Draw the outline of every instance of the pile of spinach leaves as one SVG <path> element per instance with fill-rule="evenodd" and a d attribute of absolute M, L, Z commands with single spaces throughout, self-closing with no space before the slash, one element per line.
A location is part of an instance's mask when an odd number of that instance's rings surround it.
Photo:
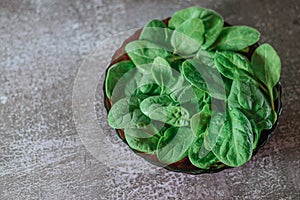
<path fill-rule="evenodd" d="M 199 7 L 191 7 L 175 13 L 168 22 L 168 26 L 160 20 L 151 20 L 143 29 L 138 40 L 128 43 L 125 48 L 130 60 L 119 62 L 110 67 L 107 73 L 105 87 L 107 97 L 111 100 L 112 106 L 108 114 L 108 122 L 111 127 L 124 130 L 127 143 L 132 149 L 151 154 L 155 154 L 162 163 L 169 164 L 177 162 L 187 156 L 193 165 L 199 168 L 208 169 L 215 167 L 220 163 L 234 167 L 242 165 L 251 158 L 253 151 L 257 148 L 258 140 L 262 131 L 271 128 L 277 119 L 277 115 L 274 109 L 274 102 L 277 93 L 274 87 L 279 82 L 281 66 L 280 60 L 275 50 L 268 44 L 263 44 L 256 48 L 250 60 L 243 53 L 247 52 L 250 46 L 258 42 L 260 34 L 256 29 L 246 26 L 233 26 L 225 27 L 223 18 L 214 11 Z"/>

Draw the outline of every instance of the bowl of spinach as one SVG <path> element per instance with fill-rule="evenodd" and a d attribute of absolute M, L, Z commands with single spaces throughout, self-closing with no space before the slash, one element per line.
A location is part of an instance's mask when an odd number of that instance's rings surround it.
<path fill-rule="evenodd" d="M 123 45 L 117 50 L 106 72 L 104 88 L 105 98 L 105 105 L 108 112 L 108 124 L 115 129 L 122 140 L 136 153 L 152 163 L 173 171 L 196 174 L 217 172 L 227 168 L 238 167 L 249 161 L 254 154 L 267 142 L 268 138 L 276 128 L 281 110 L 281 91 L 280 78 L 281 64 L 280 59 L 273 47 L 267 43 L 259 44 L 260 34 L 258 30 L 247 26 L 233 26 L 225 23 L 221 15 L 212 10 L 199 7 L 190 7 L 174 13 L 172 17 L 164 20 L 151 20 L 131 37 L 124 41 Z"/>

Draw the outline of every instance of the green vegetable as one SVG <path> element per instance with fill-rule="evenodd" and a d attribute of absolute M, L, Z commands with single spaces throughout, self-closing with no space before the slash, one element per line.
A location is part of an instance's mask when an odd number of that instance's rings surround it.
<path fill-rule="evenodd" d="M 147 116 L 142 113 L 139 109 L 134 109 L 130 110 L 130 107 L 132 107 L 132 103 L 130 106 L 130 98 L 127 97 L 120 100 L 116 102 L 109 112 L 108 117 L 108 122 L 110 126 L 114 128 L 119 129 L 137 126 L 143 126 L 149 124 L 150 120 Z"/>
<path fill-rule="evenodd" d="M 247 117 L 250 121 L 252 125 L 253 130 L 255 133 L 255 137 L 254 148 L 256 147 L 261 131 L 265 129 L 271 129 L 275 120 L 273 119 L 276 115 L 275 111 L 273 111 L 271 106 L 268 101 L 264 95 L 259 89 L 259 85 L 255 82 L 250 80 L 246 82 L 242 82 L 234 79 L 232 86 L 230 94 L 228 98 L 228 106 L 230 110 L 236 108 L 242 111 Z"/>
<path fill-rule="evenodd" d="M 212 167 L 217 167 L 216 161 L 217 162 L 218 162 L 218 158 L 216 157 L 212 151 L 205 149 L 205 147 L 203 143 L 203 137 L 198 137 L 193 143 L 190 148 L 188 154 L 189 159 L 193 165 L 194 165 L 199 168 L 205 169 L 209 169 Z"/>
<path fill-rule="evenodd" d="M 146 67 L 150 67 L 155 58 L 159 56 L 160 57 L 165 58 L 171 55 L 171 54 L 172 53 L 167 50 L 160 48 L 157 44 L 144 40 L 137 40 L 129 43 L 125 46 L 125 50 L 128 55 L 133 62 L 137 67 L 141 67 L 142 65 L 146 65 Z"/>
<path fill-rule="evenodd" d="M 253 73 L 250 66 L 250 62 L 247 59 L 247 58 L 240 54 L 233 52 L 228 51 L 225 51 L 221 52 L 216 52 L 215 56 L 215 60 L 216 66 L 220 73 L 224 76 L 230 79 L 235 80 L 235 79 L 240 80 L 245 80 L 249 79 L 249 76 Z"/>
<path fill-rule="evenodd" d="M 241 111 L 237 109 L 231 109 L 224 113 L 217 113 L 212 116 L 209 126 L 207 137 L 210 146 L 213 152 L 220 161 L 227 165 L 234 167 L 240 166 L 246 162 L 251 158 L 253 147 L 253 134 L 251 125 L 249 121 L 245 115 Z"/>
<path fill-rule="evenodd" d="M 187 126 L 189 122 L 189 115 L 188 111 L 184 108 L 180 106 L 176 105 L 176 104 L 170 97 L 166 96 L 153 96 L 147 98 L 141 102 L 140 107 L 143 113 L 151 119 L 156 120 L 172 125 L 176 127 Z"/>
<path fill-rule="evenodd" d="M 142 31 L 139 38 L 141 40 L 146 40 L 148 41 L 156 44 L 162 48 L 170 51 L 172 48 L 170 44 L 170 39 L 173 31 L 170 29 L 168 29 L 166 25 L 160 20 L 158 20 L 154 19 L 154 20 L 149 21 L 145 26 Z"/>
<path fill-rule="evenodd" d="M 152 67 L 152 75 L 157 84 L 161 87 L 161 95 L 166 89 L 166 87 L 169 88 L 174 81 L 172 75 L 172 69 L 169 64 L 166 60 L 160 57 L 156 57 L 154 61 Z"/>
<path fill-rule="evenodd" d="M 206 65 L 211 67 L 215 67 L 214 56 L 215 58 L 215 52 L 208 51 L 200 49 L 195 56 L 195 58 L 194 59 Z"/>
<path fill-rule="evenodd" d="M 149 84 L 144 84 L 135 90 L 134 94 L 136 95 L 140 94 L 144 94 L 150 96 L 155 95 L 159 95 L 161 92 L 161 87 L 154 83 L 147 83 Z"/>
<path fill-rule="evenodd" d="M 157 156 L 160 161 L 166 164 L 171 164 L 176 162 L 187 156 L 188 152 L 188 150 L 193 142 L 195 137 L 191 130 L 192 129 L 190 129 L 186 127 L 177 128 L 171 127 L 165 131 L 164 135 L 159 141 L 157 148 Z"/>
<path fill-rule="evenodd" d="M 211 97 L 223 100 L 226 98 L 226 93 L 223 80 L 220 73 L 214 68 L 209 67 L 204 64 L 197 62 L 194 60 L 188 60 L 183 63 L 183 74 L 188 81 L 193 85 L 203 91 L 208 93 L 212 96 Z"/>
<path fill-rule="evenodd" d="M 148 125 L 148 126 L 136 129 L 137 128 L 125 128 L 124 131 L 126 140 L 129 146 L 134 149 L 142 152 L 151 153 L 155 153 L 160 137 L 161 137 L 157 130 L 152 126 L 154 125 Z"/>
<path fill-rule="evenodd" d="M 176 75 L 175 73 L 174 79 L 178 81 L 173 85 L 172 89 L 171 87 L 170 97 L 173 98 L 175 102 L 176 101 L 182 104 L 189 102 L 196 102 L 198 97 L 196 94 L 196 92 L 197 88 L 193 87 L 188 81 L 186 81 L 183 75 L 177 73 Z"/>
<path fill-rule="evenodd" d="M 149 97 L 142 101 L 140 107 L 143 113 L 144 113 L 148 116 L 155 110 L 164 106 L 167 106 L 172 105 L 172 106 L 176 105 L 176 101 L 175 103 L 172 98 L 171 98 L 167 95 L 156 95 L 158 96 L 153 96 Z"/>
<path fill-rule="evenodd" d="M 232 51 L 239 51 L 244 49 L 254 44 L 258 41 L 260 37 L 260 33 L 255 29 L 247 26 L 233 26 L 229 27 L 224 27 L 220 34 L 218 38 L 213 45 L 212 48 L 213 49 L 225 51 L 225 50 Z"/>
<path fill-rule="evenodd" d="M 212 45 L 217 38 L 221 31 L 224 23 L 223 19 L 219 14 L 214 11 L 207 9 L 199 7 L 189 7 L 191 8 L 184 9 L 177 12 L 173 15 L 169 22 L 169 27 L 175 29 L 176 29 L 180 26 L 186 21 L 190 19 L 198 19 L 202 20 L 204 27 L 205 30 L 204 35 L 204 43 L 202 44 L 202 48 L 206 49 L 211 45 Z"/>
<path fill-rule="evenodd" d="M 279 80 L 281 67 L 280 60 L 275 50 L 268 44 L 263 44 L 256 48 L 249 62 L 249 54 L 252 50 L 254 44 L 259 40 L 260 34 L 256 29 L 245 26 L 234 26 L 224 27 L 224 21 L 218 13 L 208 9 L 197 7 L 191 7 L 175 13 L 168 22 L 168 27 L 161 20 L 152 20 L 147 23 L 141 32 L 139 39 L 128 43 L 125 47 L 126 52 L 131 60 L 117 63 L 110 67 L 107 73 L 105 84 L 106 95 L 112 103 L 108 116 L 108 122 L 111 127 L 118 129 L 123 129 L 127 143 L 132 149 L 156 156 L 160 162 L 168 165 L 188 157 L 193 166 L 207 170 L 219 169 L 225 165 L 235 167 L 242 165 L 250 159 L 253 153 L 258 147 L 258 143 L 262 131 L 272 129 L 278 116 L 275 111 L 274 100 L 278 98 L 279 92 L 275 87 Z"/>
<path fill-rule="evenodd" d="M 252 56 L 251 61 L 255 77 L 256 77 L 263 83 L 264 83 L 267 88 L 270 95 L 271 103 L 274 110 L 274 103 L 273 88 L 278 82 L 280 78 L 281 64 L 281 63 L 280 59 L 278 55 L 271 45 L 267 44 L 262 44 L 255 50 Z"/>
<path fill-rule="evenodd" d="M 130 73 L 127 73 L 135 67 L 132 61 L 123 61 L 118 63 L 117 63 L 110 67 L 108 70 L 105 82 L 105 88 L 107 97 L 110 98 L 112 97 L 113 91 L 115 87 L 118 82 L 122 77 L 124 78 L 128 77 L 128 74 L 130 77 Z"/>
<path fill-rule="evenodd" d="M 182 56 L 187 55 L 189 55 L 195 53 L 200 47 L 204 40 L 203 36 L 205 29 L 204 31 L 204 26 L 202 20 L 197 18 L 192 18 L 184 22 L 177 28 L 176 29 L 172 35 L 171 40 L 171 45 L 173 46 L 174 50 L 174 54 L 178 54 Z"/>
<path fill-rule="evenodd" d="M 211 113 L 210 106 L 209 104 L 205 104 L 200 112 L 194 115 L 191 119 L 191 128 L 193 132 L 196 136 L 198 136 L 205 132 L 206 129 L 210 119 Z"/>
<path fill-rule="evenodd" d="M 148 80 L 147 81 L 146 76 L 149 78 L 150 77 L 146 75 L 143 75 L 135 66 L 133 69 L 129 71 L 120 78 L 115 84 L 112 95 L 111 94 L 111 99 L 113 103 L 123 98 L 128 97 L 130 97 L 135 94 L 134 93 L 140 89 L 142 89 L 142 87 L 150 84 L 155 83 L 154 80 Z"/>
<path fill-rule="evenodd" d="M 195 93 L 195 88 L 187 83 L 185 85 L 184 83 L 181 87 L 177 86 L 170 95 L 173 99 L 177 101 L 181 104 L 189 102 L 195 102 L 197 99 L 197 97 Z"/>

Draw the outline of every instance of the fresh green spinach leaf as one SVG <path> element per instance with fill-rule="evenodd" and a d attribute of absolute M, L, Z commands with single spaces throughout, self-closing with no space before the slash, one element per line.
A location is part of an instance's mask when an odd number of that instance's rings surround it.
<path fill-rule="evenodd" d="M 155 82 L 151 75 L 141 73 L 141 71 L 136 68 L 133 68 L 133 69 L 129 71 L 121 77 L 114 87 L 113 92 L 111 96 L 111 99 L 113 103 L 125 97 L 129 97 L 133 95 L 135 95 L 135 93 L 139 92 L 139 89 L 142 89 L 149 86 L 151 84 L 155 84 Z"/>
<path fill-rule="evenodd" d="M 273 88 L 278 82 L 280 78 L 281 64 L 281 63 L 280 59 L 278 55 L 271 45 L 270 45 L 266 43 L 261 45 L 260 45 L 254 52 L 251 59 L 251 63 L 253 68 L 254 74 L 260 81 L 266 85 L 268 90 L 270 94 L 270 98 L 272 107 L 274 110 L 274 103 Z"/>
<path fill-rule="evenodd" d="M 250 80 L 246 82 L 242 82 L 234 79 L 232 86 L 230 94 L 228 98 L 228 106 L 230 110 L 236 108 L 242 111 L 247 117 L 251 123 L 253 130 L 255 133 L 254 149 L 256 147 L 261 131 L 265 129 L 267 130 L 272 128 L 274 119 L 274 114 L 276 117 L 276 113 L 272 109 L 270 104 L 262 92 L 260 91 L 259 86 L 255 81 Z"/>
<path fill-rule="evenodd" d="M 159 141 L 157 149 L 157 156 L 160 161 L 166 164 L 171 164 L 176 162 L 182 159 L 187 156 L 188 152 L 188 150 L 193 142 L 195 138 L 195 137 L 190 128 L 186 127 L 174 128 L 176 127 L 171 127 L 165 131 L 164 135 Z"/>
<path fill-rule="evenodd" d="M 208 104 L 204 105 L 202 110 L 198 113 L 192 116 L 191 121 L 191 129 L 196 136 L 198 137 L 202 134 L 204 133 L 207 128 L 210 119 L 211 113 L 210 106 L 211 105 Z"/>
<path fill-rule="evenodd" d="M 220 50 L 225 51 L 239 51 L 245 49 L 245 48 L 254 44 L 258 41 L 260 37 L 260 33 L 255 29 L 247 26 L 232 26 L 228 27 L 224 27 L 221 32 L 217 39 L 210 49 Z"/>
<path fill-rule="evenodd" d="M 250 78 L 251 74 L 253 74 L 250 64 L 246 57 L 238 53 L 228 51 L 225 51 L 221 52 L 216 52 L 215 57 L 215 63 L 217 68 L 222 75 L 230 79 L 235 80 L 246 80 Z"/>
<path fill-rule="evenodd" d="M 150 119 L 145 115 L 138 109 L 133 109 L 132 107 L 132 103 L 130 103 L 130 102 L 132 98 L 128 97 L 121 99 L 113 104 L 108 114 L 108 122 L 110 126 L 114 128 L 119 129 L 130 127 L 138 127 L 146 125 L 150 123 Z"/>
<path fill-rule="evenodd" d="M 135 90 L 134 95 L 143 94 L 145 94 L 149 96 L 155 96 L 160 94 L 161 93 L 161 89 L 160 86 L 155 83 L 149 83 L 145 84 L 141 86 Z"/>
<path fill-rule="evenodd" d="M 170 28 L 176 29 L 180 26 L 186 21 L 190 19 L 195 19 L 193 18 L 201 19 L 203 22 L 205 31 L 204 36 L 204 43 L 203 43 L 201 48 L 206 49 L 212 45 L 217 38 L 221 31 L 224 24 L 224 22 L 222 16 L 212 10 L 199 7 L 190 7 L 176 12 L 169 21 L 169 24 L 168 24 Z"/>
<path fill-rule="evenodd" d="M 185 80 L 184 76 L 180 73 L 176 73 L 174 77 L 177 81 L 171 88 L 171 91 L 170 96 L 173 100 L 178 102 L 181 104 L 183 104 L 189 102 L 197 102 L 198 98 L 196 92 L 198 91 L 195 91 L 200 89 L 196 88 L 187 81 Z"/>
<path fill-rule="evenodd" d="M 129 43 L 125 46 L 125 51 L 136 66 L 136 67 L 141 68 L 142 65 L 147 65 L 151 69 L 151 65 L 155 58 L 159 56 L 159 57 L 166 58 L 171 55 L 171 52 L 165 49 L 163 49 L 156 44 L 145 40 L 136 40 Z"/>
<path fill-rule="evenodd" d="M 157 85 L 154 79 L 151 74 L 145 74 L 141 73 L 141 71 L 136 68 L 135 68 L 123 75 L 117 83 L 114 88 L 113 93 L 111 96 L 111 99 L 113 103 L 125 97 L 131 97 L 129 96 L 140 94 L 157 95 L 161 93 L 161 89 L 159 85 Z"/>
<path fill-rule="evenodd" d="M 213 152 L 219 160 L 225 164 L 230 166 L 235 167 L 239 166 L 245 163 L 250 159 L 252 155 L 253 145 L 253 134 L 251 125 L 249 121 L 245 115 L 239 110 L 234 108 L 224 113 L 219 112 L 213 115 L 210 121 L 207 137 L 210 146 Z"/>
<path fill-rule="evenodd" d="M 184 107 L 180 106 L 176 106 L 168 105 L 170 106 L 166 106 L 159 108 L 158 108 L 151 113 L 150 112 L 149 118 L 163 122 L 164 122 L 175 127 L 189 126 L 189 113 Z"/>
<path fill-rule="evenodd" d="M 162 94 L 166 91 L 164 90 L 168 90 L 175 81 L 172 76 L 172 69 L 169 64 L 166 60 L 160 57 L 157 57 L 154 61 L 152 67 L 152 75 L 157 84 L 161 87 L 161 94 Z"/>
<path fill-rule="evenodd" d="M 116 85 L 120 79 L 124 76 L 125 79 L 129 74 L 130 77 L 130 73 L 126 73 L 132 70 L 135 67 L 132 61 L 123 61 L 115 64 L 108 69 L 106 78 L 105 83 L 105 89 L 107 97 L 110 98 L 112 97 L 113 91 Z"/>
<path fill-rule="evenodd" d="M 203 137 L 197 137 L 189 149 L 188 154 L 189 159 L 193 165 L 199 168 L 204 169 L 209 169 L 213 167 L 217 167 L 218 158 L 216 157 L 212 151 L 206 149 L 204 145 Z"/>
<path fill-rule="evenodd" d="M 200 49 L 195 56 L 195 58 L 194 59 L 210 67 L 215 67 L 214 56 L 215 58 L 215 52 L 203 50 L 204 49 Z"/>
<path fill-rule="evenodd" d="M 204 30 L 204 25 L 201 19 L 196 18 L 192 18 L 187 20 L 180 25 L 173 33 L 171 39 L 171 45 L 173 46 L 174 50 L 174 54 L 177 54 L 183 56 L 192 54 L 196 52 L 200 47 L 204 40 L 203 36 L 205 29 Z"/>
<path fill-rule="evenodd" d="M 177 105 L 177 103 L 173 101 L 174 100 L 167 95 L 158 95 L 156 96 L 152 96 L 147 98 L 141 102 L 140 107 L 143 113 L 148 116 L 155 110 L 158 108 L 160 108 L 163 106 L 173 105 Z"/>
<path fill-rule="evenodd" d="M 125 128 L 124 131 L 125 137 L 128 144 L 131 148 L 142 152 L 151 153 L 155 153 L 155 152 L 157 148 L 158 142 L 161 136 L 160 135 L 157 129 L 154 128 L 152 124 L 150 124 L 145 127 L 137 128 Z"/>
<path fill-rule="evenodd" d="M 189 122 L 189 115 L 188 111 L 184 108 L 180 106 L 176 105 L 176 103 L 168 96 L 151 96 L 153 97 L 149 97 L 141 102 L 140 107 L 143 113 L 150 118 L 154 120 L 157 120 L 171 125 L 177 127 L 183 126 L 187 126 Z"/>
<path fill-rule="evenodd" d="M 145 26 L 142 31 L 139 38 L 141 40 L 146 40 L 152 42 L 156 44 L 162 48 L 171 51 L 172 49 L 172 47 L 170 43 L 170 39 L 173 32 L 174 31 L 170 29 L 160 20 L 155 19 L 150 21 L 145 25 Z"/>
<path fill-rule="evenodd" d="M 193 102 L 197 101 L 197 97 L 195 93 L 195 90 L 193 86 L 187 83 L 180 87 L 174 88 L 174 89 L 170 95 L 174 100 L 180 102 L 178 103 L 183 104 L 189 102 Z"/>
<path fill-rule="evenodd" d="M 182 69 L 183 67 L 183 74 L 186 79 L 187 80 L 193 85 L 203 91 L 206 92 L 211 95 L 211 97 L 218 99 L 225 100 L 226 98 L 226 93 L 224 83 L 220 73 L 217 69 L 207 66 L 205 64 L 197 62 L 194 60 L 188 60 L 183 63 Z"/>

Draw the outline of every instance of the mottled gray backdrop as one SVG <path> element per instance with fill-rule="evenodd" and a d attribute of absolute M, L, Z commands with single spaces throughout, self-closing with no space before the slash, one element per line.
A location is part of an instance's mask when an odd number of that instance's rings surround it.
<path fill-rule="evenodd" d="M 300 77 L 300 0 L 225 0 L 221 1 L 207 0 L 190 1 L 128 0 L 111 1 L 107 0 L 0 0 L 0 199 L 275 199 L 299 199 L 300 193 Z M 249 162 L 241 167 L 224 171 L 216 174 L 195 176 L 175 173 L 161 169 L 154 173 L 127 173 L 109 168 L 98 161 L 88 152 L 77 134 L 72 116 L 72 88 L 78 70 L 84 58 L 106 38 L 118 32 L 143 26 L 150 18 L 168 18 L 174 11 L 191 5 L 198 5 L 214 9 L 221 13 L 227 21 L 233 24 L 243 24 L 255 27 L 262 32 L 262 41 L 271 43 L 279 53 L 282 60 L 282 77 L 284 108 L 279 127 L 267 145 Z"/>

